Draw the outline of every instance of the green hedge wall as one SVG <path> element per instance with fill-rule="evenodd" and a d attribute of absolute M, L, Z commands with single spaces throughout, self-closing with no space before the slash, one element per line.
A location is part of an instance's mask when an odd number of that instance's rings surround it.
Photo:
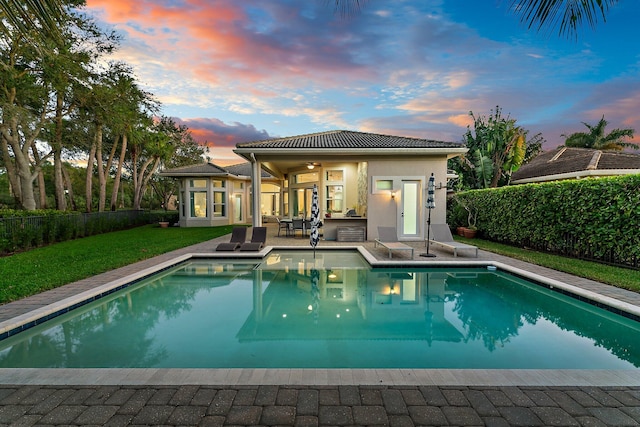
<path fill-rule="evenodd" d="M 19 210 L 0 210 L 0 254 L 5 254 L 37 247 L 44 245 L 107 232 L 119 230 L 151 223 L 156 223 L 161 219 L 173 223 L 178 221 L 178 211 L 123 211 L 91 213 L 65 212 L 50 210 L 27 211 Z"/>
<path fill-rule="evenodd" d="M 513 186 L 494 189 L 476 190 L 458 193 L 451 199 L 448 207 L 449 223 L 453 226 L 466 226 L 466 212 L 460 207 L 460 203 L 465 203 L 477 212 L 477 226 L 479 235 L 490 240 L 580 257 L 598 259 L 618 264 L 638 267 L 640 256 L 640 174 L 618 177 L 575 180 Z"/>

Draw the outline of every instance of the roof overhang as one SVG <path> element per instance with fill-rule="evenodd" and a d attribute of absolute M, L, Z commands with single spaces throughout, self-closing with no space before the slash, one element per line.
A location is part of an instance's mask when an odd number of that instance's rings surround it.
<path fill-rule="evenodd" d="M 391 148 L 353 149 L 346 148 L 318 149 L 301 148 L 295 149 L 288 148 L 284 149 L 274 148 L 237 148 L 233 152 L 250 162 L 257 161 L 261 163 L 262 168 L 274 176 L 282 178 L 288 171 L 298 168 L 303 168 L 307 162 L 327 163 L 334 162 L 365 162 L 369 160 L 394 158 L 399 159 L 404 158 L 409 159 L 435 157 L 446 157 L 447 160 L 466 153 L 468 149 L 464 147 L 456 148 Z"/>
<path fill-rule="evenodd" d="M 601 170 L 585 170 L 568 173 L 540 176 L 515 180 L 511 181 L 512 185 L 555 181 L 571 179 L 579 179 L 593 177 L 597 177 L 616 176 L 640 174 L 640 169 L 603 169 Z"/>

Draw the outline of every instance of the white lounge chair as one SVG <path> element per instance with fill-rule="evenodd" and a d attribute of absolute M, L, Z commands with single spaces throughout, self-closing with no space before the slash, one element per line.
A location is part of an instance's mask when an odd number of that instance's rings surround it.
<path fill-rule="evenodd" d="M 475 246 L 454 241 L 451 231 L 448 224 L 431 224 L 431 233 L 429 241 L 430 244 L 434 244 L 453 251 L 454 257 L 457 257 L 458 251 L 461 250 L 474 250 L 476 258 L 478 255 L 478 248 Z"/>
<path fill-rule="evenodd" d="M 414 248 L 403 243 L 397 241 L 397 233 L 395 227 L 386 227 L 378 226 L 378 238 L 375 239 L 374 247 L 380 245 L 384 247 L 388 250 L 389 258 L 392 258 L 392 250 L 411 250 L 411 259 L 413 259 L 414 253 Z"/>

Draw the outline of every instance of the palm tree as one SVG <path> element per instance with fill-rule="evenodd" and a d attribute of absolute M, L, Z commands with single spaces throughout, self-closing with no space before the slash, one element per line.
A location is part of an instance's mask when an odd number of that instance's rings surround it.
<path fill-rule="evenodd" d="M 605 133 L 605 129 L 608 123 L 603 116 L 597 124 L 593 125 L 583 122 L 590 132 L 577 132 L 567 136 L 563 134 L 561 136 L 565 137 L 565 146 L 570 147 L 574 147 L 589 148 L 603 150 L 622 150 L 625 148 L 639 149 L 640 147 L 636 144 L 624 141 L 625 138 L 633 138 L 635 130 L 630 128 L 622 129 L 615 129 L 607 134 Z"/>
<path fill-rule="evenodd" d="M 511 0 L 510 9 L 515 15 L 519 15 L 522 22 L 527 24 L 528 28 L 536 28 L 538 32 L 545 28 L 554 28 L 559 22 L 559 35 L 564 35 L 576 37 L 579 28 L 585 23 L 594 28 L 600 14 L 604 22 L 609 8 L 617 4 L 619 0 Z M 367 0 L 334 0 L 336 10 L 343 12 L 359 8 Z"/>
<path fill-rule="evenodd" d="M 78 6 L 84 4 L 84 0 L 23 0 L 19 1 L 13 0 L 0 0 L 0 32 L 5 34 L 14 29 L 29 40 L 33 40 L 40 35 L 48 36 L 52 38 L 56 38 L 60 36 L 59 28 L 64 25 L 66 15 L 65 6 Z"/>

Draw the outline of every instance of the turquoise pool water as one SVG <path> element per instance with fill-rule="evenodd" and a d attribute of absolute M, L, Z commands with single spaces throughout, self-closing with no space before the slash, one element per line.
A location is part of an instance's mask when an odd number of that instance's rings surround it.
<path fill-rule="evenodd" d="M 467 368 L 516 369 L 636 369 L 640 364 L 640 326 L 636 322 L 497 270 L 464 268 L 372 269 L 357 253 L 338 251 L 318 252 L 314 260 L 312 252 L 280 251 L 261 261 L 223 260 L 194 260 L 178 266 L 0 342 L 0 367 L 73 367 L 256 368 Z"/>

